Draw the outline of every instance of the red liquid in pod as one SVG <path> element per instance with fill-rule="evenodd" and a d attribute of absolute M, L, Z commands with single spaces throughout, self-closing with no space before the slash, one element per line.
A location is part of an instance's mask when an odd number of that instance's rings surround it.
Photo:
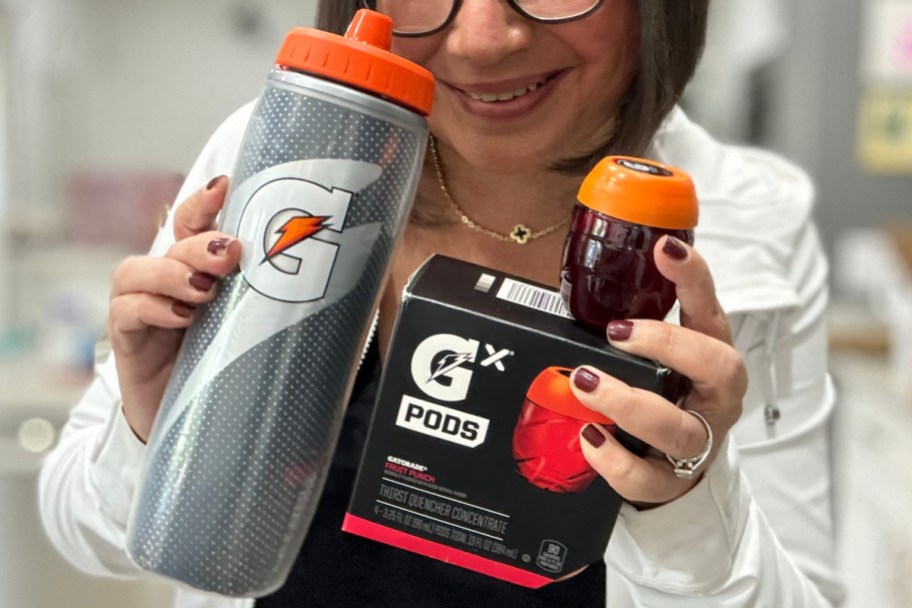
<path fill-rule="evenodd" d="M 654 262 L 653 251 L 658 240 L 666 234 L 693 245 L 693 234 L 692 230 L 658 228 L 632 223 L 609 216 L 578 204 L 573 211 L 570 230 L 565 242 L 561 275 L 561 294 L 572 315 L 581 322 L 601 332 L 610 321 L 631 318 L 663 319 L 676 301 L 675 285 L 661 275 Z"/>

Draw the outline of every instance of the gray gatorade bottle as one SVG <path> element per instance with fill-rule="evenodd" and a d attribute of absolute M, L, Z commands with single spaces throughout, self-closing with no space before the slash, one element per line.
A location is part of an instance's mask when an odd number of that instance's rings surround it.
<path fill-rule="evenodd" d="M 423 163 L 434 80 L 428 71 L 389 52 L 392 28 L 389 17 L 364 9 L 357 14 L 344 37 L 308 28 L 296 28 L 287 35 L 244 135 L 219 229 L 236 236 L 244 248 L 238 272 L 222 280 L 216 300 L 199 309 L 186 335 L 148 443 L 143 477 L 130 517 L 126 550 L 139 567 L 201 590 L 237 597 L 263 596 L 283 585 L 303 542 L 321 494 L 351 388 L 396 242 L 407 223 Z"/>

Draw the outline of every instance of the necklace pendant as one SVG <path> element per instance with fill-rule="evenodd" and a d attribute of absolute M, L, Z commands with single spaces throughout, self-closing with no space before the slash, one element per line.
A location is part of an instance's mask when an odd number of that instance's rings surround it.
<path fill-rule="evenodd" d="M 514 228 L 510 234 L 511 240 L 521 245 L 527 243 L 531 234 L 531 230 L 523 224 L 519 223 Z"/>

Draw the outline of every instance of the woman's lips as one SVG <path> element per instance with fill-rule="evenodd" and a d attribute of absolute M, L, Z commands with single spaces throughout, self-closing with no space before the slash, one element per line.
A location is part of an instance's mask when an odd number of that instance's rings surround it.
<path fill-rule="evenodd" d="M 439 81 L 454 93 L 457 99 L 465 111 L 481 118 L 492 120 L 511 120 L 526 116 L 547 99 L 564 72 L 560 71 L 493 83 L 462 85 L 453 84 L 446 81 Z"/>

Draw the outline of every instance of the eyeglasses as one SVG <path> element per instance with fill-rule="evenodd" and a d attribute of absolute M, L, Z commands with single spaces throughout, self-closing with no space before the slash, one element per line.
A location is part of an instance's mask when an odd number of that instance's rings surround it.
<path fill-rule="evenodd" d="M 461 6 L 463 0 L 360 0 L 363 6 L 377 11 L 390 17 L 393 22 L 393 35 L 407 37 L 418 37 L 436 33 L 447 27 L 453 19 Z M 507 0 L 508 4 L 524 17 L 536 22 L 549 24 L 562 23 L 582 18 L 590 14 L 602 4 L 603 0 Z"/>

